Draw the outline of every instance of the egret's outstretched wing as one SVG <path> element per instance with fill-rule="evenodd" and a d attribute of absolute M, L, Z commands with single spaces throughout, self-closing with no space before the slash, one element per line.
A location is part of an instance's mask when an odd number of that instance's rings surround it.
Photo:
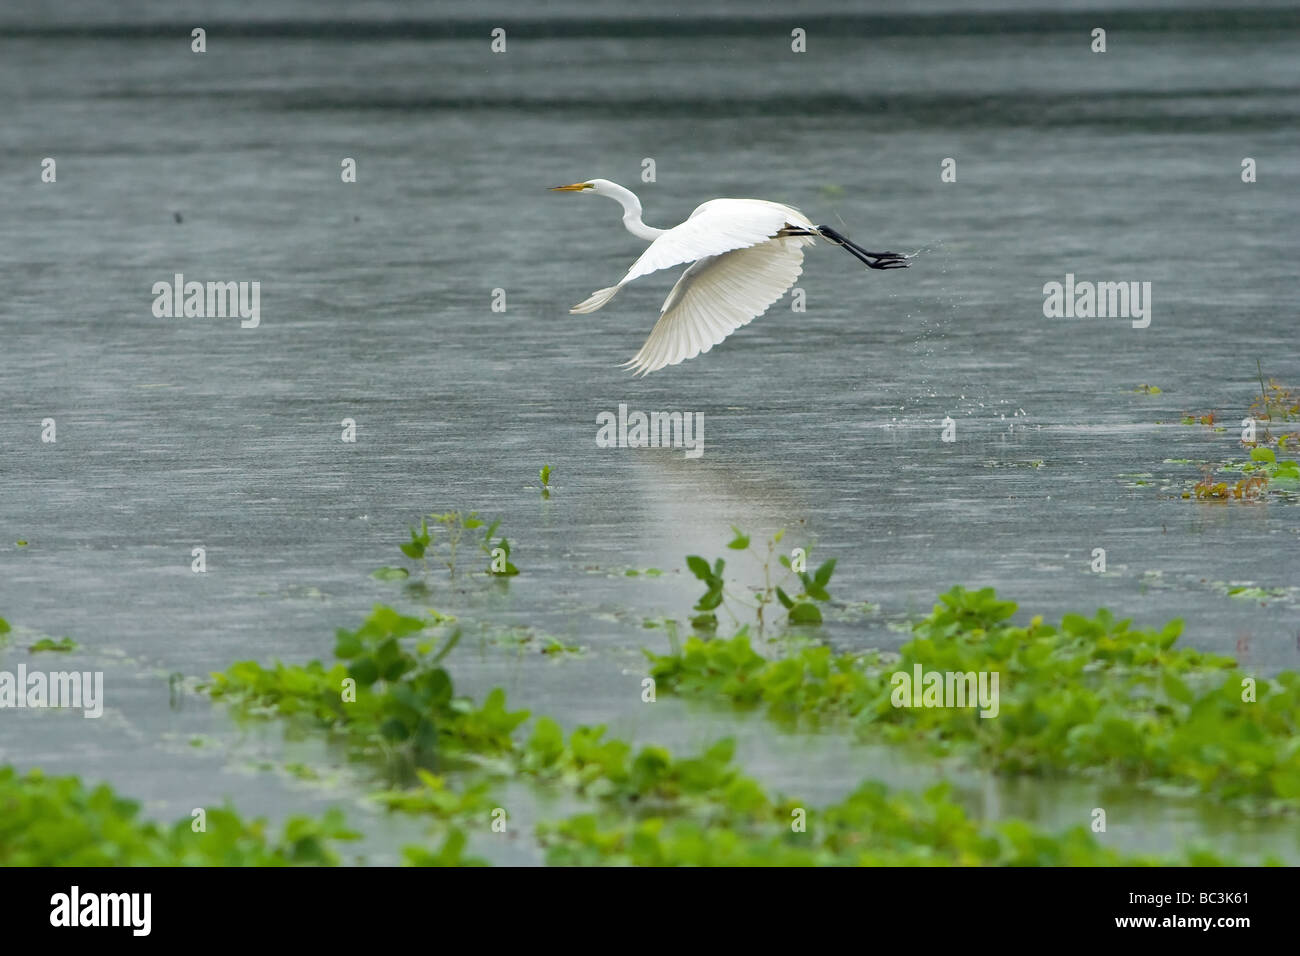
<path fill-rule="evenodd" d="M 763 243 L 698 260 L 684 272 L 665 301 L 660 316 L 642 349 L 626 365 L 642 375 L 684 361 L 709 350 L 732 332 L 761 315 L 792 286 L 802 271 L 803 245 L 812 242 L 807 237 L 771 239 Z"/>
<path fill-rule="evenodd" d="M 686 221 L 657 237 L 616 286 L 600 290 L 569 311 L 573 313 L 591 313 L 604 306 L 624 285 L 641 276 L 663 269 L 763 243 L 770 239 L 786 226 L 791 225 L 815 231 L 816 227 L 797 210 L 779 203 L 750 199 L 718 199 L 701 204 Z"/>

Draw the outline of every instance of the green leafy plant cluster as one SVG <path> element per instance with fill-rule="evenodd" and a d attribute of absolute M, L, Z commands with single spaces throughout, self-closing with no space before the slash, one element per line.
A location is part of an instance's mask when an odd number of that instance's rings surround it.
<path fill-rule="evenodd" d="M 815 841 L 787 834 L 794 801 L 773 799 L 733 764 L 734 742 L 721 740 L 696 757 L 676 758 L 660 746 L 633 747 L 625 741 L 605 737 L 605 727 L 577 727 L 567 737 L 555 721 L 541 716 L 523 744 L 511 736 L 527 714 L 508 712 L 499 689 L 477 710 L 467 700 L 458 708 L 441 661 L 455 644 L 454 635 L 435 650 L 432 641 L 420 640 L 426 623 L 379 606 L 357 631 L 338 631 L 335 654 L 346 663 L 327 671 L 316 661 L 304 668 L 263 669 L 247 662 L 214 677 L 211 692 L 275 714 L 309 714 L 363 742 L 423 739 L 436 751 L 454 740 L 456 753 L 488 759 L 460 764 L 462 787 L 455 790 L 448 777 L 417 769 L 418 785 L 387 790 L 374 796 L 389 809 L 428 816 L 444 824 L 468 824 L 491 809 L 490 778 L 504 773 L 563 787 L 597 803 L 597 810 L 542 827 L 549 862 L 762 863 L 944 862 L 965 864 L 1019 862 L 1032 849 L 1044 861 L 1117 862 L 1120 858 L 1093 843 L 1085 831 L 1057 838 L 1021 826 L 1027 835 L 1017 844 L 1014 825 L 1004 833 L 981 833 L 959 808 L 936 797 L 889 797 L 881 786 L 869 785 L 840 806 L 814 812 L 818 827 Z M 453 827 L 438 850 L 407 846 L 404 859 L 411 865 L 468 865 L 482 862 L 464 856 L 465 834 Z M 892 848 L 884 844 L 883 822 L 916 812 L 916 806 L 943 807 L 944 828 L 913 827 L 894 833 Z M 357 704 L 374 699 L 356 712 L 340 703 L 336 687 L 348 676 L 358 682 Z M 383 730 L 395 709 L 404 714 L 400 734 Z M 489 732 L 467 733 L 456 717 L 474 716 L 470 727 L 488 726 Z M 961 830 L 960 845 L 951 845 L 953 827 Z M 423 697 L 419 689 L 429 685 L 438 692 Z M 708 647 L 739 646 L 734 642 L 712 642 Z"/>
<path fill-rule="evenodd" d="M 399 767 L 436 767 L 443 761 L 474 755 L 507 753 L 513 746 L 511 735 L 529 714 L 506 712 L 504 692 L 498 689 L 487 695 L 481 707 L 455 694 L 451 677 L 440 662 L 460 638 L 456 631 L 436 651 L 434 641 L 420 640 L 430 623 L 379 604 L 357 631 L 338 630 L 334 655 L 339 661 L 329 668 L 317 660 L 301 666 L 277 663 L 267 668 L 254 661 L 238 662 L 226 671 L 212 674 L 209 691 L 213 697 L 233 701 L 248 714 L 309 715 L 322 725 L 345 735 L 356 750 L 399 757 Z"/>
<path fill-rule="evenodd" d="M 830 602 L 828 588 L 836 563 L 834 559 L 827 561 L 811 573 L 794 566 L 790 557 L 784 554 L 776 555 L 776 547 L 784 538 L 784 531 L 779 531 L 767 542 L 766 554 L 758 554 L 751 544 L 751 538 L 740 529 L 733 526 L 734 538 L 726 546 L 731 550 L 752 553 L 761 563 L 763 574 L 763 587 L 754 592 L 752 601 L 728 593 L 724 576 L 726 564 L 723 558 L 716 559 L 712 565 L 701 556 L 691 555 L 686 558 L 688 568 L 695 577 L 705 584 L 707 590 L 694 607 L 698 614 L 690 620 L 692 627 L 699 631 L 712 632 L 718 628 L 716 611 L 730 597 L 734 602 L 753 609 L 759 634 L 763 632 L 768 608 L 777 602 L 787 611 L 787 625 L 814 625 L 822 623 L 823 617 L 818 605 Z M 773 580 L 773 560 L 786 570 L 782 578 Z M 792 596 L 786 590 L 792 580 L 798 581 L 803 587 Z"/>
<path fill-rule="evenodd" d="M 1261 380 L 1261 390 L 1260 397 L 1254 400 L 1249 410 L 1252 417 L 1273 422 L 1287 422 L 1300 420 L 1300 392 L 1283 386 L 1270 377 L 1266 387 Z"/>
<path fill-rule="evenodd" d="M 460 791 L 452 789 L 447 778 L 419 768 L 416 772 L 419 786 L 384 791 L 373 795 L 374 800 L 391 810 L 427 815 L 444 820 L 457 820 L 486 815 L 496 804 L 489 792 L 490 784 L 486 781 L 480 781 Z"/>
<path fill-rule="evenodd" d="M 116 794 L 108 785 L 88 787 L 75 777 L 49 777 L 36 770 L 20 776 L 12 766 L 0 766 L 0 866 L 254 866 L 335 865 L 340 861 L 334 843 L 354 839 L 357 835 L 346 828 L 341 811 L 331 809 L 319 821 L 297 815 L 286 821 L 279 836 L 269 834 L 264 820 L 245 821 L 230 807 L 208 809 L 203 832 L 194 832 L 188 817 L 167 828 L 138 819 L 139 805 Z"/>
<path fill-rule="evenodd" d="M 1189 491 L 1183 491 L 1182 498 L 1218 500 L 1238 499 L 1257 500 L 1270 494 L 1284 498 L 1294 498 L 1300 491 L 1300 462 L 1293 459 L 1279 459 L 1278 452 L 1271 448 L 1260 445 L 1252 448 L 1248 460 L 1227 462 L 1218 466 L 1218 470 L 1243 476 L 1232 484 L 1217 479 L 1214 466 L 1202 466 L 1203 476 Z M 1287 448 L 1285 437 L 1278 442 L 1278 451 Z"/>
<path fill-rule="evenodd" d="M 1261 446 L 1251 449 L 1250 461 L 1225 465 L 1225 470 L 1239 471 L 1248 475 L 1260 474 L 1266 476 L 1271 483 L 1276 482 L 1288 490 L 1300 488 L 1300 461 L 1293 459 L 1279 459 L 1273 449 Z"/>
<path fill-rule="evenodd" d="M 446 567 L 450 577 L 455 578 L 459 550 L 471 532 L 483 531 L 478 540 L 479 549 L 487 558 L 488 563 L 483 573 L 496 577 L 509 577 L 519 574 L 519 569 L 510 561 L 511 545 L 504 536 L 497 537 L 500 519 L 487 523 L 474 512 L 453 511 L 440 514 L 431 514 L 421 518 L 420 524 L 409 528 L 410 540 L 399 545 L 401 552 L 411 560 L 419 562 L 424 572 L 428 574 L 430 558 Z M 409 577 L 409 570 L 399 567 L 382 567 L 373 572 L 372 576 L 382 580 L 397 580 Z"/>
<path fill-rule="evenodd" d="M 983 828 L 950 799 L 946 784 L 921 794 L 893 793 L 881 783 L 866 782 L 841 803 L 817 809 L 792 798 L 773 798 L 734 764 L 734 740 L 721 739 L 696 757 L 675 758 L 662 747 L 646 746 L 635 752 L 625 741 L 604 739 L 604 727 L 578 727 L 566 741 L 558 723 L 541 717 L 520 758 L 520 769 L 540 780 L 558 782 L 598 801 L 597 809 L 537 828 L 550 865 L 901 865 L 1153 865 L 1177 861 L 1125 856 L 1101 846 L 1083 826 L 1055 837 L 1019 820 Z M 1185 860 L 1201 865 L 1222 863 L 1207 852 L 1191 851 Z M 801 812 L 805 826 L 797 830 L 792 824 Z"/>
<path fill-rule="evenodd" d="M 78 644 L 69 637 L 63 637 L 58 639 L 48 638 L 40 638 L 29 647 L 29 652 L 33 653 L 44 652 L 67 653 L 77 650 Z"/>
<path fill-rule="evenodd" d="M 927 865 L 1102 866 L 1166 865 L 1183 861 L 1196 865 L 1221 865 L 1223 861 L 1206 851 L 1192 850 L 1181 861 L 1129 856 L 1101 846 L 1084 826 L 1053 836 L 1020 820 L 982 827 L 951 799 L 948 785 L 939 785 L 921 794 L 889 791 L 882 783 L 866 782 L 839 804 L 807 810 L 802 830 L 794 825 L 803 805 L 792 799 L 771 800 L 755 782 L 710 765 L 729 756 L 725 741 L 696 762 L 709 772 L 701 782 L 709 786 L 730 778 L 726 791 L 702 812 L 697 804 L 678 814 L 612 812 L 605 808 L 538 827 L 549 865 L 726 866 Z"/>
<path fill-rule="evenodd" d="M 957 588 L 943 595 L 930 616 L 918 623 L 896 660 L 874 655 L 838 655 L 823 647 L 805 647 L 772 661 L 754 651 L 745 632 L 728 641 L 688 640 L 678 654 L 648 655 L 659 690 L 727 699 L 739 705 L 764 706 L 771 716 L 784 722 L 852 721 L 863 737 L 919 746 L 932 753 L 982 756 L 1007 773 L 1065 773 L 1108 770 L 1135 781 L 1180 785 L 1225 799 L 1248 798 L 1270 808 L 1300 807 L 1300 674 L 1288 672 L 1254 682 L 1255 701 L 1243 700 L 1247 679 L 1229 658 L 1174 647 L 1183 625 L 1177 620 L 1157 631 L 1136 629 L 1102 609 L 1092 619 L 1069 613 L 1056 628 L 1036 618 L 1025 628 L 1010 622 L 1017 605 L 999 599 L 991 587 L 976 592 Z M 982 718 L 977 708 L 894 707 L 892 673 L 912 673 L 916 664 L 926 672 L 999 673 L 1000 709 L 996 718 Z"/>

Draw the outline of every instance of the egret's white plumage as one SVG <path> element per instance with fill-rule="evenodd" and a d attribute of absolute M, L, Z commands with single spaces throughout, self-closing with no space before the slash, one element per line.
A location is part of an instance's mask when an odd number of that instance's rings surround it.
<path fill-rule="evenodd" d="M 642 375 L 705 353 L 737 329 L 761 315 L 791 288 L 802 270 L 803 248 L 821 234 L 843 246 L 874 269 L 906 266 L 905 257 L 893 253 L 869 254 L 830 229 L 816 226 L 794 207 L 755 199 L 716 199 L 700 204 L 686 221 L 669 230 L 650 228 L 641 221 L 641 204 L 632 192 L 609 181 L 598 179 L 554 189 L 570 191 L 585 191 L 615 199 L 624 207 L 624 225 L 636 236 L 653 240 L 617 285 L 599 290 L 569 311 L 587 314 L 605 306 L 623 286 L 641 276 L 690 262 L 665 301 L 660 316 L 643 347 L 625 366 Z"/>
<path fill-rule="evenodd" d="M 791 288 L 802 271 L 803 255 L 802 246 L 814 240 L 804 237 L 769 239 L 756 245 L 698 259 L 681 276 L 661 308 L 661 314 L 643 347 L 625 366 L 644 374 L 694 357 L 711 349 L 734 331 L 761 315 Z"/>

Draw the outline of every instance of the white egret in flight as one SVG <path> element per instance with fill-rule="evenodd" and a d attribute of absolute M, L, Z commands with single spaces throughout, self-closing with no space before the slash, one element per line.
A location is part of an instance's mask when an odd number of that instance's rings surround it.
<path fill-rule="evenodd" d="M 667 230 L 647 226 L 641 219 L 641 202 L 630 190 L 602 178 L 551 188 L 602 196 L 618 201 L 624 209 L 623 222 L 629 233 L 652 242 L 617 285 L 598 290 L 569 312 L 588 314 L 606 305 L 623 286 L 642 275 L 690 262 L 665 300 L 659 318 L 639 353 L 623 366 L 643 375 L 706 352 L 768 309 L 791 288 L 802 270 L 803 248 L 819 236 L 839 245 L 868 267 L 881 270 L 908 267 L 908 256 L 891 252 L 871 253 L 828 226 L 815 225 L 794 207 L 757 199 L 715 199 L 699 205 L 684 223 Z"/>

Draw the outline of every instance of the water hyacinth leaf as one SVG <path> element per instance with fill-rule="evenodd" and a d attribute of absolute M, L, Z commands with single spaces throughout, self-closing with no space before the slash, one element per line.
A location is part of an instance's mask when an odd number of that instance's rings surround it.
<path fill-rule="evenodd" d="M 78 645 L 69 637 L 64 637 L 57 640 L 49 638 L 43 638 L 37 641 L 28 648 L 30 653 L 43 652 L 67 653 L 74 651 Z"/>
<path fill-rule="evenodd" d="M 383 581 L 391 581 L 408 579 L 410 575 L 407 569 L 399 567 L 386 566 L 377 569 L 371 573 L 371 577 Z"/>
<path fill-rule="evenodd" d="M 708 611 L 716 609 L 721 603 L 723 598 L 723 593 L 721 587 L 713 587 L 705 594 L 695 606 L 695 610 Z"/>
<path fill-rule="evenodd" d="M 711 576 L 710 568 L 707 562 L 699 556 L 691 555 L 686 558 L 688 567 L 697 579 L 708 581 Z"/>
<path fill-rule="evenodd" d="M 362 653 L 364 648 L 360 639 L 356 634 L 341 629 L 336 632 L 335 656 L 340 659 L 347 660 L 353 659 Z"/>
<path fill-rule="evenodd" d="M 820 610 L 813 604 L 806 602 L 800 602 L 789 610 L 789 619 L 792 624 L 799 625 L 814 625 L 822 623 L 822 616 Z"/>
<path fill-rule="evenodd" d="M 815 582 L 823 588 L 828 584 L 831 579 L 836 563 L 836 559 L 830 559 L 817 568 L 814 577 Z"/>
<path fill-rule="evenodd" d="M 1167 649 L 1173 646 L 1173 645 L 1181 635 L 1184 627 L 1184 623 L 1182 619 L 1171 619 L 1159 633 L 1157 639 L 1159 646 L 1163 649 Z"/>
<path fill-rule="evenodd" d="M 356 680 L 357 684 L 362 687 L 369 687 L 377 681 L 379 676 L 379 668 L 368 655 L 354 660 L 349 667 L 348 672 L 351 677 Z"/>

